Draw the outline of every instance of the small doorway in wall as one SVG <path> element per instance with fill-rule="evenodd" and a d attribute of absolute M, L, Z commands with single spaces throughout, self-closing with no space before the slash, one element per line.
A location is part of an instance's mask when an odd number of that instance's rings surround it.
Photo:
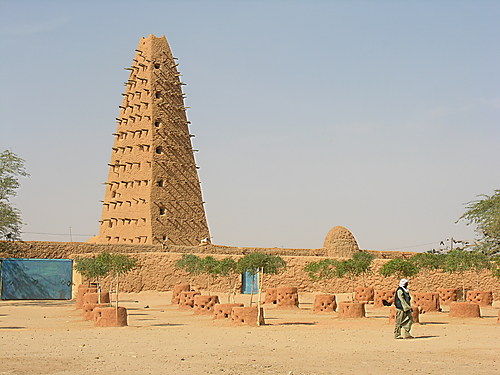
<path fill-rule="evenodd" d="M 242 284 L 241 293 L 244 294 L 251 294 L 252 292 L 252 285 L 253 287 L 253 293 L 257 295 L 258 289 L 258 275 L 256 274 L 252 276 L 247 272 L 242 274 Z"/>

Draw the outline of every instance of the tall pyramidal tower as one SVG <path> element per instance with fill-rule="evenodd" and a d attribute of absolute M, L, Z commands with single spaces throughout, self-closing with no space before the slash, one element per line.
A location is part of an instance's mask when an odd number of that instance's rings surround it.
<path fill-rule="evenodd" d="M 165 37 L 158 38 L 150 34 L 147 38 L 141 38 L 130 71 L 120 110 L 112 153 L 100 224 L 100 234 L 89 241 L 97 243 L 151 244 L 197 245 L 209 235 L 200 186 L 193 152 L 184 103 L 184 96 L 177 66 Z"/>

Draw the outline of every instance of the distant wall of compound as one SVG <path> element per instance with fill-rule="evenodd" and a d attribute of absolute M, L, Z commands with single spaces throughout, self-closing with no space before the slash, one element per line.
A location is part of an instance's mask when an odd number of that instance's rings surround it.
<path fill-rule="evenodd" d="M 92 256 L 104 251 L 129 254 L 138 260 L 137 266 L 120 281 L 120 289 L 125 292 L 137 292 L 149 290 L 164 291 L 171 290 L 175 284 L 190 283 L 194 288 L 205 290 L 207 286 L 205 276 L 192 277 L 188 274 L 175 268 L 175 263 L 184 254 L 191 253 L 200 256 L 213 255 L 217 260 L 230 256 L 236 260 L 248 253 L 256 251 L 282 256 L 287 263 L 287 269 L 279 275 L 265 275 L 263 288 L 282 286 L 292 286 L 303 292 L 320 292 L 339 293 L 350 292 L 354 286 L 362 285 L 361 277 L 353 282 L 345 278 L 312 282 L 303 268 L 309 262 L 325 259 L 327 255 L 327 249 L 243 248 L 213 245 L 201 246 L 126 245 L 122 244 L 101 244 L 50 242 L 32 241 L 34 242 L 17 242 L 12 244 L 7 252 L 0 253 L 1 258 L 52 258 L 56 259 L 67 258 L 73 259 L 77 256 Z M 373 261 L 373 272 L 366 277 L 366 284 L 378 290 L 397 288 L 398 280 L 394 277 L 384 277 L 378 274 L 380 267 L 391 258 L 411 255 L 410 253 L 392 252 L 370 252 L 379 257 Z M 435 271 L 428 276 L 429 289 L 434 292 L 439 288 L 454 288 L 461 289 L 462 281 L 459 275 L 452 275 Z M 500 300 L 500 281 L 484 271 L 480 276 L 480 290 L 493 290 L 494 300 Z M 413 292 L 427 292 L 425 279 L 420 275 L 411 279 L 410 288 Z M 229 289 L 229 280 L 225 278 L 215 278 L 211 290 L 226 293 Z M 476 274 L 469 273 L 465 275 L 466 290 L 476 290 Z M 237 275 L 232 278 L 232 285 L 237 284 L 237 291 L 241 286 L 241 276 Z"/>

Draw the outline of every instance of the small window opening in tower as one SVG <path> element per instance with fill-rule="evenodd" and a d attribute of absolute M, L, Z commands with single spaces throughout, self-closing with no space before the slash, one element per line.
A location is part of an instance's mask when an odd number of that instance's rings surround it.
<path fill-rule="evenodd" d="M 162 154 L 162 147 L 156 147 L 155 151 L 157 155 L 158 154 Z"/>
<path fill-rule="evenodd" d="M 158 180 L 157 183 L 158 188 L 159 187 L 163 187 L 164 185 L 163 180 Z"/>
<path fill-rule="evenodd" d="M 167 240 L 167 236 L 163 235 L 165 236 L 162 236 L 162 240 L 165 241 Z"/>
<path fill-rule="evenodd" d="M 160 97 L 161 99 L 161 93 L 159 92 L 155 92 L 155 98 L 159 99 Z"/>
<path fill-rule="evenodd" d="M 159 211 L 160 215 L 165 215 L 166 211 L 165 208 L 160 208 Z"/>
<path fill-rule="evenodd" d="M 161 122 L 159 121 L 155 121 L 154 124 L 155 127 L 160 127 L 161 126 Z"/>
<path fill-rule="evenodd" d="M 154 65 L 155 69 L 159 69 L 160 68 L 160 64 L 159 63 L 155 63 Z"/>

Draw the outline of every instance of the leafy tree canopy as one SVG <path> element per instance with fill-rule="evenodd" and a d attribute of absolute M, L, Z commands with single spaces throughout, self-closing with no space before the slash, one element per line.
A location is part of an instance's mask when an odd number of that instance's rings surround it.
<path fill-rule="evenodd" d="M 282 258 L 278 256 L 274 256 L 256 252 L 248 254 L 238 260 L 238 268 L 241 273 L 247 272 L 251 275 L 255 275 L 260 269 L 266 274 L 276 274 L 280 272 L 286 268 L 286 262 Z"/>
<path fill-rule="evenodd" d="M 478 200 L 466 203 L 466 212 L 458 219 L 467 221 L 467 225 L 476 224 L 476 232 L 479 237 L 479 242 L 476 246 L 476 250 L 480 251 L 488 255 L 500 254 L 500 190 L 495 190 L 494 194 L 490 196 L 486 195 L 480 195 L 483 199 Z"/>
<path fill-rule="evenodd" d="M 445 260 L 445 254 L 439 254 L 426 252 L 424 253 L 419 253 L 411 257 L 410 260 L 413 263 L 420 269 L 433 270 L 439 269 L 442 267 Z"/>
<path fill-rule="evenodd" d="M 396 275 L 400 278 L 404 277 L 407 278 L 414 276 L 420 271 L 418 266 L 410 260 L 406 260 L 401 258 L 395 258 L 384 264 L 379 271 L 381 275 L 387 277 L 392 275 Z"/>
<path fill-rule="evenodd" d="M 329 279 L 335 277 L 335 271 L 336 267 L 339 262 L 333 259 L 324 259 L 322 260 L 308 263 L 304 268 L 304 271 L 308 273 L 308 275 L 312 281 L 315 281 L 323 279 Z"/>
<path fill-rule="evenodd" d="M 29 177 L 29 175 L 25 170 L 24 161 L 11 151 L 7 150 L 0 154 L 0 239 L 5 238 L 15 240 L 20 239 L 21 228 L 22 224 L 20 211 L 11 205 L 10 198 L 16 196 L 16 191 L 20 186 L 18 177 Z"/>
<path fill-rule="evenodd" d="M 175 264 L 176 267 L 185 271 L 191 274 L 196 275 L 200 274 L 202 270 L 200 266 L 200 259 L 198 256 L 191 254 L 183 254 L 181 258 Z"/>

